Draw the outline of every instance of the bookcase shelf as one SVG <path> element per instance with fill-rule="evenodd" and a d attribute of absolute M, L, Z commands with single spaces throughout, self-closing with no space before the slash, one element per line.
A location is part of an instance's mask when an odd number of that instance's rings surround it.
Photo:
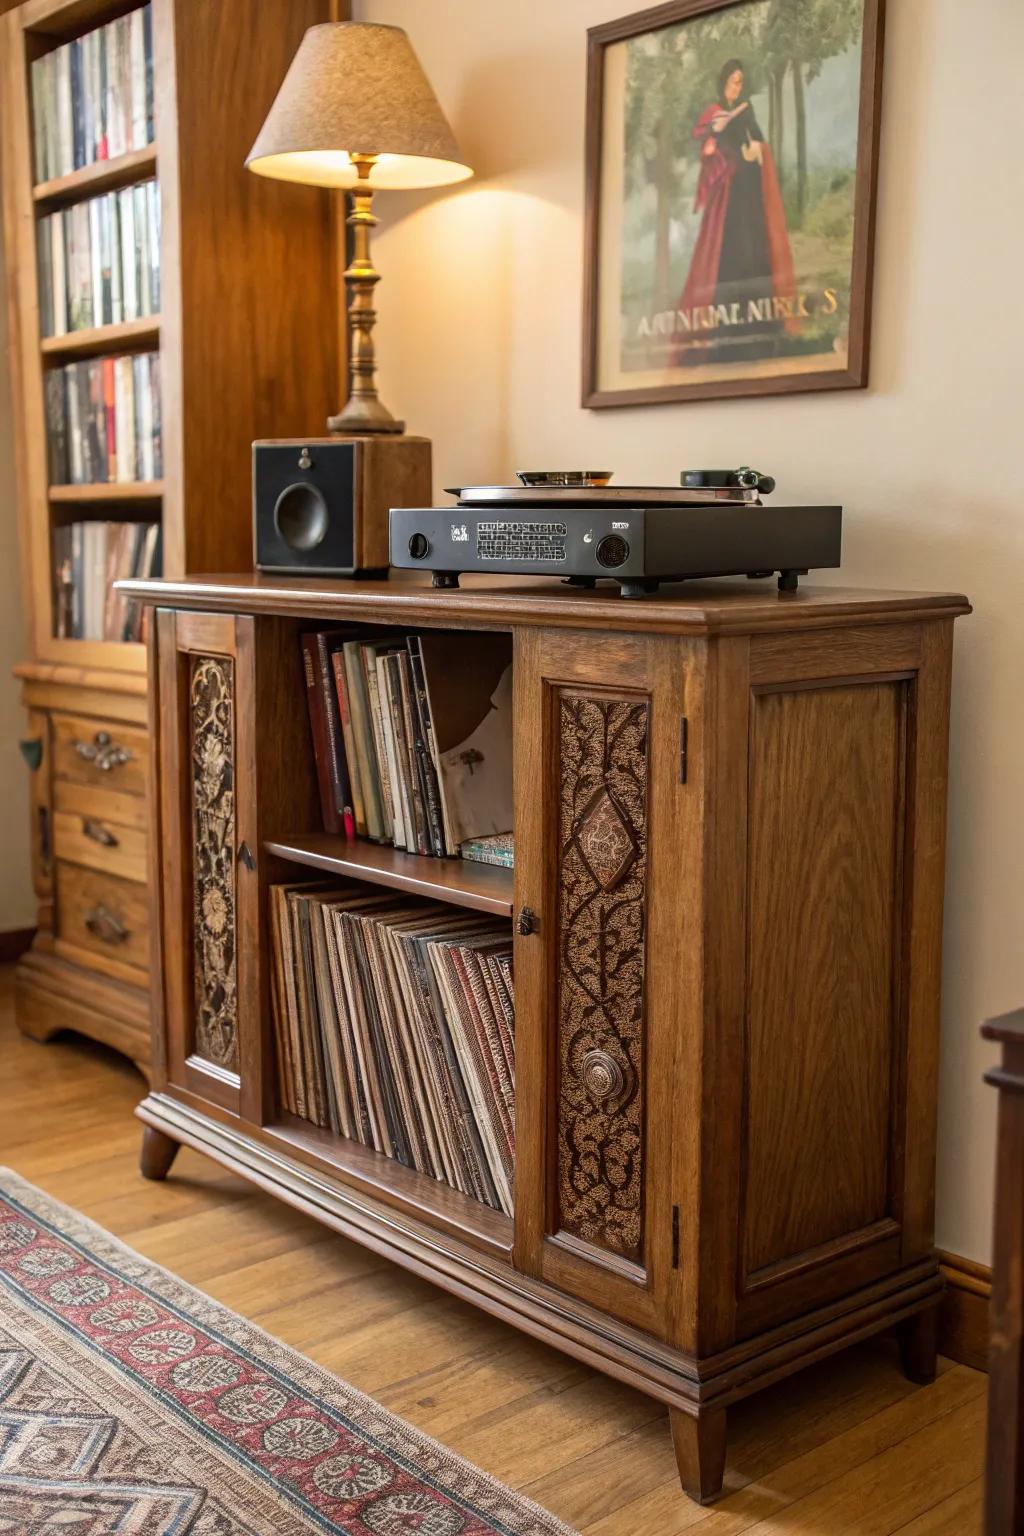
<path fill-rule="evenodd" d="M 352 840 L 328 833 L 311 833 L 264 843 L 267 851 L 288 861 L 472 909 L 511 918 L 513 907 L 513 869 L 457 859 L 428 857 L 360 839 Z"/>
<path fill-rule="evenodd" d="M 54 801 L 65 792 L 59 762 L 49 746 L 61 721 L 73 718 L 131 748 L 131 760 L 100 776 L 141 827 L 147 820 L 145 784 L 126 797 L 120 786 L 146 757 L 149 714 L 144 690 L 145 646 L 133 641 L 75 638 L 66 613 L 68 559 L 102 543 L 93 525 L 107 523 L 115 556 L 124 524 L 160 525 L 159 558 L 174 572 L 247 569 L 251 563 L 251 443 L 260 437 L 300 435 L 338 406 L 340 333 L 328 327 L 311 355 L 307 344 L 311 292 L 334 314 L 342 270 L 329 193 L 290 188 L 244 172 L 244 158 L 308 26 L 347 16 L 346 0 L 229 0 L 181 6 L 153 0 L 150 11 L 153 143 L 72 170 L 65 142 L 53 156 L 52 86 L 40 92 L 42 118 L 33 109 L 34 66 L 61 47 L 142 8 L 145 0 L 0 0 L 0 154 L 7 292 L 12 313 L 9 358 L 13 390 L 19 523 L 28 579 L 28 665 L 35 670 L 22 679 L 28 738 L 43 742 L 42 767 L 30 777 L 33 875 L 40 906 L 37 937 L 19 972 L 18 1023 L 28 1031 L 37 1016 L 105 1041 L 146 1069 L 150 1053 L 150 994 L 142 968 L 117 980 L 100 950 L 75 932 L 75 855 L 53 841 Z M 135 244 L 159 273 L 159 299 L 121 293 L 123 315 L 159 308 L 159 315 L 51 336 L 40 334 L 66 324 L 54 251 L 62 240 L 65 299 L 84 289 L 84 261 L 73 291 L 68 263 L 87 204 L 110 194 L 119 204 L 93 216 L 102 233 L 107 213 L 120 232 L 126 188 L 158 180 L 159 250 L 135 228 Z M 82 404 L 98 405 L 88 374 L 98 358 L 122 360 L 156 353 L 162 459 L 130 460 L 131 483 L 70 483 L 72 419 L 57 410 L 61 389 L 79 388 L 77 474 L 106 475 L 108 465 L 85 428 Z M 110 884 L 104 903 L 133 925 L 149 879 L 126 882 L 117 875 L 117 853 L 96 846 Z M 83 58 L 69 88 L 80 159 L 95 150 L 96 134 L 82 138 Z M 210 346 L 231 317 L 245 316 L 227 345 Z M 117 149 L 144 137 L 133 120 L 131 134 L 107 139 Z M 224 58 L 241 88 L 224 91 Z M 94 315 L 116 316 L 112 275 L 110 301 Z M 253 390 L 253 379 L 272 379 L 274 389 Z M 49 422 L 60 422 L 64 435 L 50 436 Z M 275 825 L 303 825 L 296 813 Z M 115 373 L 115 445 L 119 412 Z M 120 403 L 129 393 L 124 368 Z"/>
<path fill-rule="evenodd" d="M 98 161 L 67 174 L 35 185 L 32 191 L 33 202 L 43 211 L 123 186 L 137 180 L 143 180 L 157 173 L 157 145 L 152 143 L 140 149 L 130 151 L 113 159 Z"/>
<path fill-rule="evenodd" d="M 293 1116 L 283 1113 L 278 1121 L 264 1128 L 264 1134 L 321 1167 L 343 1173 L 347 1181 L 399 1208 L 420 1216 L 428 1211 L 433 1225 L 482 1249 L 506 1258 L 510 1255 L 513 1237 L 513 1219 L 441 1182 L 402 1165 L 394 1159 Z"/>
<path fill-rule="evenodd" d="M 52 485 L 49 489 L 49 498 L 52 504 L 73 504 L 78 505 L 147 502 L 158 502 L 163 495 L 164 482 L 160 480 L 148 482 L 108 482 Z"/>
<path fill-rule="evenodd" d="M 119 323 L 87 328 L 41 339 L 40 347 L 45 363 L 58 364 L 64 361 L 116 352 L 142 351 L 155 349 L 159 346 L 160 318 L 155 315 Z"/>

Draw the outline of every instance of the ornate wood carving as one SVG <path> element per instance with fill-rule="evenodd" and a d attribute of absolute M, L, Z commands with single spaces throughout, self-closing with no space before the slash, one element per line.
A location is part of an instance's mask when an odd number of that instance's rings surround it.
<path fill-rule="evenodd" d="M 558 1054 L 559 1058 L 558 1203 L 561 1229 L 638 1262 L 642 1255 L 644 927 L 647 845 L 648 703 L 634 699 L 562 692 L 559 701 L 558 736 L 560 765 Z"/>
<path fill-rule="evenodd" d="M 192 770 L 193 862 L 193 903 L 195 946 L 195 1054 L 229 1070 L 237 1070 L 237 1002 L 235 934 L 234 675 L 230 658 L 197 655 L 192 658 L 189 699 Z"/>

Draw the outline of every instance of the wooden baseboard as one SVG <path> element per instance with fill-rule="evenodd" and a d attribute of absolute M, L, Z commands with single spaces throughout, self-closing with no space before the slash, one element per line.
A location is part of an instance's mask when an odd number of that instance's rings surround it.
<path fill-rule="evenodd" d="M 0 931 L 0 964 L 15 963 L 31 946 L 36 930 L 32 928 Z M 0 9 L 2 9 L 2 0 L 0 0 Z"/>
<path fill-rule="evenodd" d="M 940 1310 L 939 1329 L 939 1349 L 942 1354 L 955 1361 L 983 1371 L 988 1369 L 989 1345 L 989 1308 L 991 1293 L 991 1271 L 989 1267 L 958 1255 L 940 1251 L 939 1257 L 946 1288 Z"/>

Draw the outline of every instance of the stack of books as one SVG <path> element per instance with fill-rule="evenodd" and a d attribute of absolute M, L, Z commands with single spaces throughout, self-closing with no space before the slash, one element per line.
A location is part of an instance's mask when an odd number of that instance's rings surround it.
<path fill-rule="evenodd" d="M 148 4 L 34 59 L 31 69 L 31 86 L 35 175 L 39 183 L 69 174 L 87 165 L 145 147 L 154 137 L 151 9 Z"/>
<path fill-rule="evenodd" d="M 40 219 L 38 229 L 40 321 L 43 336 L 61 335 L 86 328 L 135 320 L 160 313 L 160 210 L 158 181 L 151 179 L 115 192 L 85 200 Z"/>
<path fill-rule="evenodd" d="M 155 523 L 91 521 L 76 522 L 55 528 L 53 536 L 56 627 L 57 638 L 117 641 L 138 641 L 142 635 L 142 607 L 114 590 L 113 583 L 119 579 L 161 575 L 160 525 Z"/>
<path fill-rule="evenodd" d="M 158 481 L 163 474 L 159 366 L 158 352 L 83 360 L 47 372 L 44 381 L 46 410 L 49 476 L 51 484 L 129 483 Z"/>
<path fill-rule="evenodd" d="M 275 1034 L 280 1102 L 288 1112 L 373 1149 L 511 1216 L 514 1154 L 514 1016 L 510 924 L 437 904 L 351 886 L 333 887 L 282 885 L 271 887 Z"/>
<path fill-rule="evenodd" d="M 509 833 L 512 823 L 512 678 L 510 641 L 508 635 L 426 632 L 358 639 L 346 630 L 303 634 L 303 659 L 324 826 L 327 831 L 363 836 L 407 851 L 440 857 L 458 855 L 464 842 Z"/>

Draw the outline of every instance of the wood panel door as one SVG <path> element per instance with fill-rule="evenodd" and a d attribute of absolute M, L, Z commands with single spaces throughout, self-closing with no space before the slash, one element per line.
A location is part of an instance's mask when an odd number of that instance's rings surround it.
<path fill-rule="evenodd" d="M 159 846 L 163 1010 L 165 1017 L 167 1081 L 174 1087 L 238 1113 L 242 1086 L 243 1020 L 259 1018 L 258 891 L 254 867 L 256 839 L 253 619 L 161 609 L 156 612 L 157 753 L 160 759 Z"/>
<path fill-rule="evenodd" d="M 689 656 L 685 642 L 659 637 L 525 630 L 515 635 L 516 985 L 516 1118 L 515 1259 L 519 1267 L 595 1306 L 659 1335 L 666 1335 L 680 1240 L 673 1171 L 674 1123 L 697 1079 L 681 1058 L 699 1023 L 697 974 L 700 944 L 700 797 L 681 781 L 681 735 Z"/>
<path fill-rule="evenodd" d="M 715 642 L 717 745 L 712 843 L 718 854 L 708 876 L 708 991 L 716 1000 L 704 1052 L 706 1207 L 719 1213 L 706 1230 L 700 1344 L 707 1354 L 826 1301 L 879 1281 L 931 1253 L 949 651 L 948 627 L 934 624 L 822 633 L 812 648 L 803 637 L 732 637 Z M 706 1092 L 714 1071 L 722 1089 Z"/>

